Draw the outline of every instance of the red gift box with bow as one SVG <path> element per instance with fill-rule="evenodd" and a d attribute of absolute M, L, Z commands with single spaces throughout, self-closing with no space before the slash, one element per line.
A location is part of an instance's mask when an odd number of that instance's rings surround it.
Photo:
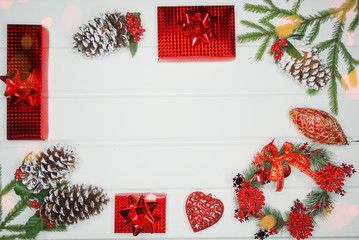
<path fill-rule="evenodd" d="M 135 237 L 140 233 L 166 233 L 166 194 L 152 193 L 125 193 L 123 194 L 119 194 L 115 196 L 115 233 L 132 233 Z"/>
<path fill-rule="evenodd" d="M 211 60 L 230 60 L 234 58 L 236 54 L 235 39 L 235 21 L 234 6 L 228 5 L 226 6 L 178 6 L 170 7 L 168 6 L 158 7 L 158 56 L 160 61 L 189 61 L 202 60 L 206 61 Z"/>
<path fill-rule="evenodd" d="M 5 97 L 7 97 L 7 140 L 45 140 L 48 136 L 48 82 L 47 84 L 48 70 L 49 36 L 48 30 L 40 25 L 8 25 L 7 30 L 7 75 L 0 77 L 1 80 L 6 84 Z"/>

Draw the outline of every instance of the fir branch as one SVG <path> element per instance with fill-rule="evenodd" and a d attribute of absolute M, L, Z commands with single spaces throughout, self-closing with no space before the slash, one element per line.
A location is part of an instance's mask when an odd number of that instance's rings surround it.
<path fill-rule="evenodd" d="M 271 207 L 267 206 L 264 206 L 262 210 L 262 211 L 265 216 L 270 215 L 274 216 L 276 220 L 276 225 L 274 225 L 280 229 L 277 230 L 281 231 L 285 223 L 284 219 L 280 211 Z"/>
<path fill-rule="evenodd" d="M 323 51 L 327 49 L 332 45 L 335 40 L 333 39 L 328 39 L 330 40 L 326 40 L 317 44 L 316 47 L 317 48 L 319 52 Z"/>
<path fill-rule="evenodd" d="M 242 34 L 243 35 L 238 35 L 237 38 L 238 42 L 242 43 L 249 42 L 253 42 L 263 38 L 269 35 L 273 35 L 275 34 L 274 30 L 273 32 L 268 32 L 264 33 L 260 32 L 253 32 Z"/>
<path fill-rule="evenodd" d="M 7 225 L 4 229 L 4 230 L 12 232 L 25 232 L 25 225 L 15 224 L 17 225 Z"/>
<path fill-rule="evenodd" d="M 266 13 L 271 11 L 272 10 L 268 7 L 263 5 L 259 5 L 251 4 L 246 3 L 245 5 L 244 3 L 244 10 L 249 12 L 258 13 Z"/>
<path fill-rule="evenodd" d="M 343 59 L 348 67 L 348 73 L 349 73 L 356 68 L 354 67 L 359 64 L 359 61 L 353 58 L 342 41 L 341 43 L 340 41 L 339 46 L 341 50 L 341 54 Z"/>
<path fill-rule="evenodd" d="M 321 25 L 320 21 L 317 21 L 313 27 L 311 31 L 308 36 L 308 40 L 310 44 L 311 43 L 315 40 L 319 33 L 320 29 L 320 25 Z"/>
<path fill-rule="evenodd" d="M 349 25 L 348 31 L 349 30 L 355 31 L 359 23 L 359 14 L 358 13 Z"/>
<path fill-rule="evenodd" d="M 259 25 L 250 21 L 244 20 L 242 20 L 241 23 L 246 26 L 252 28 L 253 28 L 262 32 L 266 32 L 268 31 Z"/>
<path fill-rule="evenodd" d="M 270 35 L 268 36 L 267 36 L 262 44 L 259 48 L 257 52 L 255 57 L 257 61 L 261 60 L 265 51 L 266 50 L 270 40 L 272 36 Z"/>
<path fill-rule="evenodd" d="M 326 209 L 331 203 L 332 201 L 332 196 L 327 191 L 319 190 L 317 191 L 312 191 L 304 201 L 304 204 L 307 209 L 310 209 L 309 215 L 316 216 L 318 216 L 322 218 L 326 217 L 327 214 Z"/>
<path fill-rule="evenodd" d="M 30 236 L 26 234 L 15 234 L 11 235 L 5 235 L 0 237 L 0 240 L 6 240 L 21 239 L 35 239 L 35 236 Z"/>
<path fill-rule="evenodd" d="M 300 7 L 302 0 L 297 0 L 293 5 L 292 10 L 291 11 L 295 13 L 297 13 Z"/>
<path fill-rule="evenodd" d="M 274 29 L 275 28 L 273 24 L 272 24 L 268 22 L 278 16 L 278 12 L 273 12 L 269 14 L 260 20 L 260 24 L 261 23 L 267 26 L 271 29 Z"/>
<path fill-rule="evenodd" d="M 1 223 L 0 225 L 0 229 L 4 229 L 7 223 L 11 221 L 24 211 L 27 206 L 28 206 L 28 203 L 29 199 L 33 196 L 29 195 L 28 196 L 24 196 L 15 206 L 14 209 L 9 212 Z"/>
<path fill-rule="evenodd" d="M 316 95 L 321 91 L 319 90 L 313 89 L 309 89 L 305 92 L 310 96 L 314 96 Z"/>
<path fill-rule="evenodd" d="M 330 160 L 332 156 L 332 153 L 324 149 L 316 149 L 310 151 L 310 161 L 312 169 L 316 171 L 319 170 L 330 163 L 332 163 L 332 161 Z"/>
<path fill-rule="evenodd" d="M 0 197 L 4 196 L 6 194 L 11 191 L 14 187 L 16 183 L 16 180 L 13 180 L 5 186 L 1 191 L 0 193 Z"/>

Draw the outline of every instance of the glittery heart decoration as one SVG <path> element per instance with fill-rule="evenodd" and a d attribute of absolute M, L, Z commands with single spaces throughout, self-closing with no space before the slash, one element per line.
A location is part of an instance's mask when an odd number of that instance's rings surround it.
<path fill-rule="evenodd" d="M 192 192 L 188 197 L 186 203 L 186 213 L 191 226 L 194 232 L 197 232 L 205 229 L 213 225 L 219 221 L 222 216 L 224 209 L 223 203 L 219 199 L 213 198 L 211 194 L 206 195 L 201 192 Z"/>

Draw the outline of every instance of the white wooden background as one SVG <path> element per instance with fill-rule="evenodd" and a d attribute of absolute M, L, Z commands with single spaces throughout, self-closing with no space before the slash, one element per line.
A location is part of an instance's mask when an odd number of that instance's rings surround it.
<path fill-rule="evenodd" d="M 159 63 L 157 57 L 157 6 L 178 5 L 235 5 L 236 21 L 236 35 L 247 30 L 238 23 L 244 19 L 254 19 L 258 16 L 243 11 L 243 3 L 256 1 L 230 0 L 171 0 L 134 0 L 130 1 L 108 0 L 61 0 L 0 0 L 3 8 L 11 4 L 8 9 L 0 9 L 0 74 L 6 74 L 6 24 L 40 24 L 44 18 L 51 17 L 49 69 L 49 114 L 50 132 L 48 141 L 6 141 L 6 102 L 4 97 L 0 97 L 0 159 L 3 169 L 3 185 L 10 180 L 27 152 L 60 142 L 76 145 L 80 159 L 79 167 L 69 176 L 72 183 L 96 184 L 103 187 L 110 197 L 111 201 L 102 214 L 89 220 L 70 227 L 66 233 L 39 233 L 38 239 L 115 239 L 132 238 L 131 234 L 114 234 L 114 194 L 126 192 L 167 192 L 167 232 L 163 234 L 140 234 L 137 239 L 252 239 L 257 229 L 254 222 L 240 223 L 233 216 L 235 207 L 232 177 L 249 165 L 255 153 L 274 138 L 279 147 L 285 140 L 302 142 L 307 140 L 299 132 L 288 117 L 288 111 L 295 107 L 312 107 L 330 112 L 326 90 L 315 97 L 306 96 L 305 90 L 278 70 L 271 57 L 265 55 L 262 62 L 255 62 L 253 58 L 259 44 L 237 45 L 237 56 L 233 62 L 191 62 Z M 72 50 L 72 37 L 79 26 L 101 13 L 114 10 L 141 12 L 146 33 L 134 58 L 124 49 L 112 54 L 96 58 L 87 58 Z M 337 198 L 337 208 L 326 221 L 319 220 L 312 238 L 329 239 L 359 238 L 358 222 L 359 194 L 359 173 L 346 181 L 347 195 Z M 187 196 L 197 190 L 212 194 L 223 201 L 225 209 L 222 219 L 215 225 L 199 233 L 193 233 L 187 220 L 184 207 Z M 296 197 L 303 198 L 315 186 L 314 182 L 293 169 L 292 175 L 286 179 L 284 191 L 276 193 L 273 185 L 265 190 L 267 203 L 287 211 Z M 347 135 L 359 140 L 359 100 L 349 99 L 339 87 L 339 114 L 337 118 Z M 359 143 L 348 146 L 329 146 L 338 162 L 354 163 L 358 170 Z M 300 11 L 305 14 L 314 13 L 333 4 L 332 0 L 306 1 Z M 355 33 L 355 45 L 348 49 L 358 58 L 359 33 Z M 32 213 L 26 211 L 18 221 L 25 221 Z M 327 33 L 321 33 L 320 39 L 329 39 L 330 27 Z M 271 239 L 288 238 L 288 233 Z M 275 1 L 286 7 L 286 1 Z M 5 91 L 5 85 L 1 84 L 0 92 Z"/>

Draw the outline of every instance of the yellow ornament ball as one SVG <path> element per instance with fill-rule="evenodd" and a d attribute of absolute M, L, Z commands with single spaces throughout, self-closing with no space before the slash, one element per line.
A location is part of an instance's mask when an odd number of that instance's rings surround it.
<path fill-rule="evenodd" d="M 266 215 L 268 216 L 264 216 L 261 220 L 260 224 L 261 228 L 267 231 L 274 227 L 276 224 L 276 220 L 274 216 L 272 215 Z"/>

